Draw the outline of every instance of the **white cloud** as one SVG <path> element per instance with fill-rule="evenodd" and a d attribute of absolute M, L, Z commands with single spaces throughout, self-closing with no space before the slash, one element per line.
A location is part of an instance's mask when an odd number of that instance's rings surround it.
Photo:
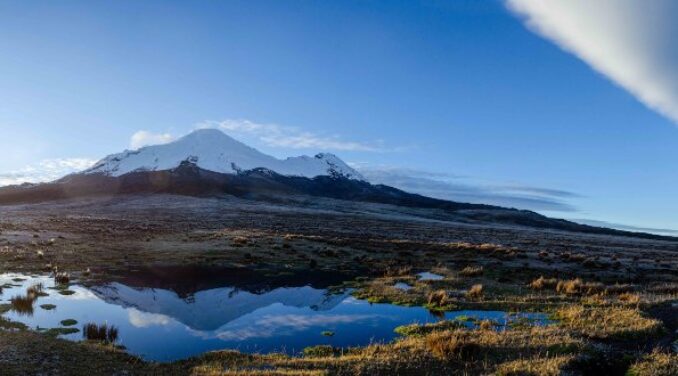
<path fill-rule="evenodd" d="M 561 48 L 572 53 L 628 91 L 646 105 L 678 123 L 678 71 L 675 67 L 678 63 L 678 46 L 675 42 L 675 37 L 678 33 L 678 1 L 671 0 L 506 0 L 507 7 L 524 18 L 528 28 L 558 44 Z"/>
<path fill-rule="evenodd" d="M 131 308 L 128 313 L 129 320 L 130 324 L 138 328 L 143 328 L 153 326 L 164 326 L 168 325 L 173 321 L 168 316 L 164 315 L 145 312 L 140 311 L 134 308 Z"/>
<path fill-rule="evenodd" d="M 167 133 L 154 133 L 144 130 L 140 130 L 133 134 L 130 140 L 130 149 L 136 149 L 140 148 L 144 146 L 152 145 L 169 143 L 175 139 L 171 134 Z"/>
<path fill-rule="evenodd" d="M 258 123 L 243 119 L 228 119 L 220 121 L 206 121 L 197 125 L 197 128 L 215 128 L 220 129 L 228 133 L 236 133 L 244 135 L 254 136 L 258 141 L 262 142 L 268 146 L 296 149 L 315 149 L 330 150 L 353 151 L 383 151 L 382 142 L 367 143 L 342 140 L 338 135 L 324 136 L 309 132 L 307 132 L 295 127 L 289 127 L 276 124 L 266 124 Z"/>
<path fill-rule="evenodd" d="M 573 212 L 577 210 L 567 200 L 578 198 L 577 194 L 568 191 L 512 184 L 512 185 L 488 183 L 484 183 L 472 178 L 449 174 L 385 166 L 372 166 L 368 164 L 353 164 L 352 167 L 356 169 L 372 183 L 389 185 L 406 191 L 436 198 L 460 202 L 494 205 L 539 211 Z"/>
<path fill-rule="evenodd" d="M 25 183 L 35 183 L 51 181 L 58 179 L 70 173 L 81 171 L 92 166 L 97 160 L 86 158 L 57 158 L 55 159 L 46 159 L 18 170 L 0 173 L 0 186 L 11 185 Z"/>
<path fill-rule="evenodd" d="M 254 338 L 266 338 L 281 334 L 292 335 L 296 332 L 304 331 L 314 327 L 329 327 L 339 324 L 355 323 L 360 321 L 371 320 L 377 320 L 381 317 L 379 315 L 357 314 L 352 315 L 340 314 L 318 314 L 314 315 L 290 314 L 285 314 L 281 315 L 267 315 L 251 323 L 236 327 L 229 327 L 226 329 L 220 330 L 216 333 L 216 337 L 225 341 L 242 341 Z"/>

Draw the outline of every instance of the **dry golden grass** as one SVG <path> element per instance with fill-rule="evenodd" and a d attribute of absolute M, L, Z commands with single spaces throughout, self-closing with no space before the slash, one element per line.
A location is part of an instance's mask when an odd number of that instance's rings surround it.
<path fill-rule="evenodd" d="M 424 341 L 426 349 L 437 358 L 443 360 L 448 360 L 454 358 L 458 358 L 462 360 L 469 360 L 479 355 L 482 351 L 482 347 L 471 339 L 471 334 L 466 331 L 460 331 L 456 332 L 435 332 L 425 337 Z"/>
<path fill-rule="evenodd" d="M 364 284 L 361 288 L 354 292 L 354 296 L 358 298 L 367 300 L 373 303 L 378 303 L 389 302 L 401 305 L 422 305 L 426 303 L 426 297 L 430 288 L 427 284 L 417 284 L 415 278 L 411 276 L 403 276 L 401 277 L 384 277 L 375 279 Z M 407 290 L 396 288 L 394 285 L 398 282 L 405 282 L 413 287 Z"/>
<path fill-rule="evenodd" d="M 482 297 L 484 292 L 484 289 L 482 284 L 476 284 L 472 286 L 471 287 L 466 294 L 467 297 L 473 299 L 478 299 Z"/>
<path fill-rule="evenodd" d="M 631 293 L 625 292 L 618 296 L 618 300 L 621 302 L 629 304 L 638 304 L 640 301 L 640 295 Z"/>
<path fill-rule="evenodd" d="M 500 364 L 497 368 L 497 375 L 504 376 L 523 376 L 527 375 L 552 376 L 562 375 L 564 372 L 563 368 L 564 368 L 574 359 L 574 355 L 559 355 L 561 356 L 541 357 L 537 357 L 514 360 Z"/>
<path fill-rule="evenodd" d="M 498 332 L 491 330 L 470 330 L 441 325 L 434 330 L 421 335 L 404 337 L 390 344 L 376 344 L 365 347 L 349 349 L 331 356 L 305 357 L 290 357 L 283 355 L 248 355 L 230 351 L 208 353 L 189 362 L 193 375 L 321 375 L 325 374 L 350 375 L 412 375 L 425 373 L 450 375 L 457 374 L 477 374 L 486 373 L 500 368 L 507 371 L 525 369 L 549 371 L 565 364 L 568 356 L 582 350 L 585 344 L 558 327 L 532 327 Z M 526 364 L 524 360 L 534 360 L 534 365 Z M 543 358 L 546 354 L 555 354 L 551 357 Z"/>
<path fill-rule="evenodd" d="M 665 353 L 656 350 L 653 352 L 645 356 L 630 367 L 627 373 L 628 376 L 671 376 L 678 375 L 678 354 L 672 353 L 671 354 Z"/>
<path fill-rule="evenodd" d="M 240 245 L 240 246 L 248 244 L 248 238 L 243 236 L 236 236 L 232 238 L 232 243 L 235 245 Z"/>
<path fill-rule="evenodd" d="M 547 279 L 542 276 L 540 276 L 540 277 L 532 281 L 529 285 L 531 288 L 536 290 L 551 289 L 555 288 L 558 283 L 558 279 L 554 278 Z"/>
<path fill-rule="evenodd" d="M 562 280 L 557 283 L 556 288 L 556 292 L 561 294 L 572 295 L 591 295 L 599 293 L 604 291 L 604 285 L 600 283 L 596 283 L 590 282 L 586 283 L 579 278 L 577 278 L 570 280 Z"/>
<path fill-rule="evenodd" d="M 289 369 L 279 368 L 281 369 L 266 369 L 262 370 L 250 369 L 245 369 L 225 370 L 219 364 L 215 365 L 203 365 L 193 368 L 190 374 L 194 376 L 318 376 L 327 375 L 329 372 L 322 370 L 311 370 Z"/>
<path fill-rule="evenodd" d="M 445 307 L 454 302 L 445 290 L 438 290 L 429 294 L 427 298 L 427 302 L 429 307 L 436 308 L 440 308 Z"/>
<path fill-rule="evenodd" d="M 405 276 L 410 275 L 411 271 L 411 267 L 409 266 L 400 266 L 398 267 L 388 267 L 385 271 L 384 275 L 387 277 L 400 276 Z"/>
<path fill-rule="evenodd" d="M 490 330 L 494 329 L 494 325 L 492 321 L 488 320 L 482 320 L 478 325 L 479 329 L 484 330 Z"/>
<path fill-rule="evenodd" d="M 593 338 L 631 338 L 651 335 L 659 332 L 662 326 L 660 321 L 644 317 L 641 312 L 637 309 L 618 307 L 599 307 L 589 308 L 579 305 L 573 305 L 568 307 L 559 309 L 554 316 L 561 321 L 561 325 L 577 332 L 585 336 Z"/>
<path fill-rule="evenodd" d="M 458 273 L 461 275 L 467 277 L 475 277 L 480 276 L 483 274 L 484 270 L 482 266 L 467 266 Z"/>

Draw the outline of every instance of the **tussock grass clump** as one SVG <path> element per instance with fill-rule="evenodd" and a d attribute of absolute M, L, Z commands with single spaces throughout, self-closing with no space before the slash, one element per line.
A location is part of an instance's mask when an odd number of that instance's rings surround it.
<path fill-rule="evenodd" d="M 674 282 L 668 282 L 670 283 L 665 283 L 657 284 L 652 286 L 647 289 L 648 292 L 656 293 L 671 294 L 678 294 L 678 282 L 672 283 Z"/>
<path fill-rule="evenodd" d="M 33 305 L 37 297 L 30 295 L 25 296 L 15 296 L 10 300 L 12 308 L 12 310 L 16 312 L 21 315 L 26 315 L 30 316 L 33 315 L 34 309 Z"/>
<path fill-rule="evenodd" d="M 430 309 L 445 309 L 449 307 L 454 304 L 454 300 L 450 297 L 446 290 L 437 290 L 428 294 L 427 301 L 427 307 Z"/>
<path fill-rule="evenodd" d="M 306 357 L 327 357 L 334 356 L 337 351 L 332 346 L 328 345 L 318 345 L 314 346 L 305 347 L 302 354 Z"/>
<path fill-rule="evenodd" d="M 497 375 L 502 376 L 523 376 L 527 375 L 552 376 L 556 376 L 565 374 L 564 369 L 576 358 L 572 355 L 557 355 L 559 356 L 536 357 L 514 360 L 500 364 L 497 368 Z"/>
<path fill-rule="evenodd" d="M 479 329 L 484 330 L 490 330 L 494 329 L 495 325 L 491 320 L 483 320 L 479 322 L 478 327 Z"/>
<path fill-rule="evenodd" d="M 596 283 L 590 282 L 586 283 L 579 278 L 577 278 L 570 280 L 562 280 L 557 283 L 556 288 L 556 292 L 561 294 L 572 295 L 591 295 L 599 293 L 604 291 L 604 285 L 601 283 Z"/>
<path fill-rule="evenodd" d="M 118 331 L 117 327 L 113 326 L 109 326 L 106 324 L 98 325 L 95 323 L 88 323 L 83 326 L 83 337 L 89 340 L 102 342 L 107 343 L 115 343 L 118 338 Z"/>
<path fill-rule="evenodd" d="M 466 296 L 469 298 L 473 299 L 477 299 L 482 297 L 484 293 L 484 288 L 482 284 L 475 284 L 467 291 Z"/>
<path fill-rule="evenodd" d="M 444 320 L 434 323 L 421 324 L 417 324 L 403 325 L 395 328 L 394 332 L 401 335 L 406 336 L 422 336 L 431 333 L 435 331 L 442 331 L 447 330 L 464 328 L 464 325 L 460 322 L 456 320 Z"/>
<path fill-rule="evenodd" d="M 232 242 L 234 245 L 241 246 L 246 245 L 248 242 L 248 238 L 247 238 L 243 236 L 236 236 L 232 238 Z"/>
<path fill-rule="evenodd" d="M 561 320 L 561 325 L 578 332 L 587 337 L 603 339 L 608 338 L 635 338 L 648 336 L 656 334 L 661 330 L 662 326 L 661 322 L 657 320 L 644 317 L 641 312 L 637 309 L 618 307 L 601 307 L 589 308 L 579 305 L 573 305 L 568 307 L 559 309 L 554 315 L 556 319 Z"/>
<path fill-rule="evenodd" d="M 617 294 L 630 293 L 634 291 L 635 291 L 635 286 L 628 284 L 620 284 L 616 283 L 616 284 L 609 286 L 605 287 L 605 292 L 608 294 Z"/>
<path fill-rule="evenodd" d="M 659 350 L 655 350 L 650 354 L 645 356 L 629 368 L 627 375 L 632 376 L 669 376 L 678 375 L 678 354 L 672 353 L 672 354 L 660 352 Z"/>
<path fill-rule="evenodd" d="M 44 292 L 44 286 L 42 283 L 38 283 L 31 286 L 27 289 L 27 296 L 36 299 L 39 297 L 47 296 L 48 294 Z"/>
<path fill-rule="evenodd" d="M 425 337 L 425 346 L 436 358 L 441 359 L 459 358 L 460 359 L 469 360 L 480 355 L 483 349 L 479 344 L 474 342 L 470 337 L 470 333 L 466 332 L 457 332 L 453 333 L 445 332 L 440 333 L 435 332 Z"/>
<path fill-rule="evenodd" d="M 424 349 L 430 352 L 436 358 L 446 360 L 460 360 L 469 361 L 480 358 L 496 361 L 506 361 L 535 356 L 546 353 L 562 355 L 573 354 L 585 346 L 581 340 L 575 339 L 561 329 L 553 327 L 531 327 L 522 329 L 514 329 L 502 331 L 486 330 L 463 330 L 435 331 L 422 338 L 422 342 Z M 407 337 L 406 341 L 414 341 L 419 337 Z M 415 342 L 409 342 L 415 346 Z"/>
<path fill-rule="evenodd" d="M 483 274 L 484 270 L 482 266 L 467 266 L 458 273 L 461 275 L 467 277 L 475 277 L 480 276 Z"/>
<path fill-rule="evenodd" d="M 389 277 L 406 276 L 410 274 L 412 269 L 411 266 L 398 266 L 396 267 L 387 267 L 383 274 L 387 277 Z"/>
<path fill-rule="evenodd" d="M 621 294 L 618 297 L 619 301 L 624 303 L 631 304 L 638 304 L 640 301 L 640 295 L 626 292 Z"/>
<path fill-rule="evenodd" d="M 66 272 L 56 272 L 54 276 L 55 283 L 58 285 L 64 285 L 69 283 L 70 281 L 70 275 Z"/>
<path fill-rule="evenodd" d="M 559 281 L 555 278 L 550 278 L 548 279 L 541 276 L 540 277 L 532 281 L 529 285 L 532 289 L 538 290 L 542 290 L 548 288 L 548 289 L 552 289 L 556 287 Z"/>

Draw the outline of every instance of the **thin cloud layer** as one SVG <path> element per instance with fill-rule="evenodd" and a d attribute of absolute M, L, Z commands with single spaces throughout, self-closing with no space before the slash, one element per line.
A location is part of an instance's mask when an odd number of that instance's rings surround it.
<path fill-rule="evenodd" d="M 174 136 L 168 133 L 155 133 L 143 130 L 135 132 L 131 137 L 130 142 L 130 149 L 136 149 L 140 148 L 144 146 L 163 144 L 168 143 L 175 140 Z"/>
<path fill-rule="evenodd" d="M 26 166 L 22 169 L 0 173 L 0 186 L 14 185 L 25 183 L 36 183 L 52 181 L 60 178 L 66 175 L 86 169 L 92 166 L 97 160 L 86 158 L 58 158 L 54 159 L 47 159 L 43 160 L 38 163 Z"/>
<path fill-rule="evenodd" d="M 230 134 L 238 134 L 252 136 L 258 140 L 268 146 L 295 149 L 310 149 L 327 150 L 350 151 L 364 151 L 368 152 L 383 151 L 384 149 L 381 142 L 369 143 L 343 140 L 338 136 L 334 135 L 330 136 L 324 136 L 302 130 L 296 127 L 283 126 L 276 124 L 268 124 L 258 123 L 243 119 L 228 119 L 220 121 L 206 121 L 197 125 L 197 128 L 215 128 L 220 129 Z"/>
<path fill-rule="evenodd" d="M 678 46 L 675 42 L 675 37 L 678 33 L 678 23 L 674 21 L 678 12 L 678 1 L 667 0 L 506 0 L 507 7 L 523 18 L 528 28 L 538 34 L 554 42 L 563 49 L 572 53 L 628 91 L 647 106 L 678 123 L 678 72 L 675 68 L 678 63 Z"/>
<path fill-rule="evenodd" d="M 586 219 L 582 219 L 572 218 L 571 221 L 577 222 L 583 224 L 600 227 L 605 227 L 612 228 L 620 230 L 636 232 L 651 233 L 660 235 L 673 236 L 678 236 L 678 230 L 662 228 L 643 227 L 628 225 L 605 221 Z"/>
<path fill-rule="evenodd" d="M 486 185 L 473 183 L 471 179 L 459 176 L 407 169 L 393 168 L 388 167 L 383 168 L 360 165 L 353 165 L 357 170 L 371 182 L 377 184 L 383 184 L 399 188 L 409 192 L 416 193 L 431 197 L 462 202 L 497 205 L 507 207 L 540 211 L 573 212 L 578 210 L 565 200 L 580 197 L 572 192 L 535 187 L 512 185 Z"/>

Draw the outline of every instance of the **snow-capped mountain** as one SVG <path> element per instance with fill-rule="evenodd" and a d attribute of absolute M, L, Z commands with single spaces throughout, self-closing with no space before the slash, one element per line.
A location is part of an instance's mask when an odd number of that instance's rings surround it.
<path fill-rule="evenodd" d="M 365 180 L 363 176 L 349 166 L 335 155 L 327 153 L 318 154 L 314 157 L 306 156 L 292 157 L 282 160 L 263 153 L 242 143 L 215 129 L 199 129 L 171 143 L 144 147 L 134 151 L 127 150 L 121 153 L 110 155 L 97 162 L 93 167 L 83 172 L 83 174 L 100 174 L 116 177 L 132 172 L 172 170 L 187 162 L 191 163 L 204 170 L 221 173 L 236 174 L 255 169 L 261 168 L 273 171 L 280 175 L 313 178 L 317 176 L 341 177 L 356 180 Z"/>

